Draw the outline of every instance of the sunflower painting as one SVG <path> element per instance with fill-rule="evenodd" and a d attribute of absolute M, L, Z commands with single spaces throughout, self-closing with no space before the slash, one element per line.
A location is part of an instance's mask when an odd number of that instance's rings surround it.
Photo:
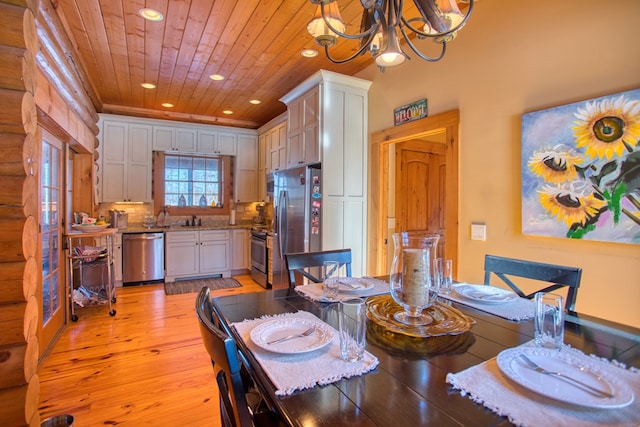
<path fill-rule="evenodd" d="M 636 244 L 640 244 L 640 89 L 525 114 L 522 118 L 522 226 L 524 234 Z"/>

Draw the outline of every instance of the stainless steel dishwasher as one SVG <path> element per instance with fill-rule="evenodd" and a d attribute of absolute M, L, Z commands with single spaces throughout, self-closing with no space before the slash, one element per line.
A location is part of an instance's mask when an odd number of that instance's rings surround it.
<path fill-rule="evenodd" d="M 160 232 L 151 232 L 149 233 L 124 233 L 122 238 L 123 248 L 123 285 L 143 282 L 148 282 L 164 280 L 164 233 Z"/>

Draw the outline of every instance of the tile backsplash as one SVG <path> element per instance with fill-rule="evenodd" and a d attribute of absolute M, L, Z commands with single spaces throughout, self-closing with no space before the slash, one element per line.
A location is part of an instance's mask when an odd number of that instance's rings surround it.
<path fill-rule="evenodd" d="M 123 210 L 128 213 L 128 221 L 129 225 L 142 224 L 146 215 L 153 215 L 154 209 L 153 203 L 101 203 L 98 208 L 97 212 L 97 216 L 103 216 L 108 219 L 109 217 L 109 210 Z M 258 213 L 256 206 L 260 203 L 245 203 L 236 205 L 236 223 L 249 222 L 253 222 Z M 197 217 L 202 219 L 203 224 L 217 224 L 229 222 L 229 215 L 200 215 Z M 171 223 L 181 223 L 192 216 L 190 215 L 180 216 L 178 215 L 171 215 Z M 265 215 L 267 218 L 267 223 L 271 222 L 273 209 L 268 203 L 265 207 Z"/>

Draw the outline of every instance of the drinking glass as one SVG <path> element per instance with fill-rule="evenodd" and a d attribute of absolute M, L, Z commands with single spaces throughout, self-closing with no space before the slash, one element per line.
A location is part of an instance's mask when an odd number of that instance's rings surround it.
<path fill-rule="evenodd" d="M 534 336 L 536 345 L 540 347 L 554 348 L 559 350 L 563 347 L 564 333 L 564 312 L 563 297 L 556 294 L 539 292 L 535 294 L 535 316 L 534 320 L 535 328 Z"/>
<path fill-rule="evenodd" d="M 366 304 L 364 299 L 360 298 L 352 298 L 340 302 L 340 308 L 338 317 L 341 357 L 344 361 L 355 362 L 363 360 L 366 341 Z"/>
<path fill-rule="evenodd" d="M 323 282 L 322 286 L 323 292 L 323 298 L 330 300 L 335 300 L 337 297 L 339 288 L 340 272 L 340 266 L 339 262 L 333 261 L 324 261 L 322 268 L 322 276 Z"/>
<path fill-rule="evenodd" d="M 450 294 L 452 291 L 452 259 L 438 258 L 436 261 L 436 276 L 438 279 L 438 289 L 440 293 L 446 294 Z"/>

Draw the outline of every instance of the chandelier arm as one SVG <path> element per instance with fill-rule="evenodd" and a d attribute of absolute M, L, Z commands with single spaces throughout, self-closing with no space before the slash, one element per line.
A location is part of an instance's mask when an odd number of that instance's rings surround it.
<path fill-rule="evenodd" d="M 329 46 L 327 45 L 324 46 L 326 56 L 329 61 L 335 64 L 341 64 L 345 63 L 354 59 L 361 54 L 367 49 L 369 48 L 371 40 L 376 34 L 372 34 L 369 41 L 358 49 L 354 54 L 344 59 L 336 59 L 331 56 L 329 50 Z"/>
<path fill-rule="evenodd" d="M 455 27 L 445 32 L 439 33 L 426 33 L 413 27 L 410 22 L 419 18 L 415 18 L 408 20 L 403 16 L 400 17 L 403 24 L 408 28 L 414 33 L 420 36 L 425 37 L 431 38 L 442 37 L 449 35 L 463 28 L 466 24 L 471 15 L 474 5 L 474 0 L 469 0 L 469 7 L 467 12 L 465 16 L 461 22 Z M 424 23 L 425 21 L 420 18 L 419 20 Z"/>
<path fill-rule="evenodd" d="M 360 39 L 366 37 L 368 37 L 377 32 L 380 25 L 378 24 L 373 25 L 370 29 L 362 33 L 356 34 L 350 34 L 344 33 L 337 29 L 333 27 L 325 14 L 325 2 L 321 2 L 321 11 L 322 17 L 326 26 L 333 32 L 339 36 L 348 39 Z M 374 9 L 378 9 L 377 7 Z"/>
<path fill-rule="evenodd" d="M 407 35 L 404 29 L 401 26 L 400 30 L 407 44 L 414 53 L 420 58 L 429 62 L 436 62 L 440 60 L 445 56 L 447 43 L 446 41 L 442 41 L 442 49 L 440 55 L 435 57 L 430 57 L 423 54 L 416 48 Z"/>

